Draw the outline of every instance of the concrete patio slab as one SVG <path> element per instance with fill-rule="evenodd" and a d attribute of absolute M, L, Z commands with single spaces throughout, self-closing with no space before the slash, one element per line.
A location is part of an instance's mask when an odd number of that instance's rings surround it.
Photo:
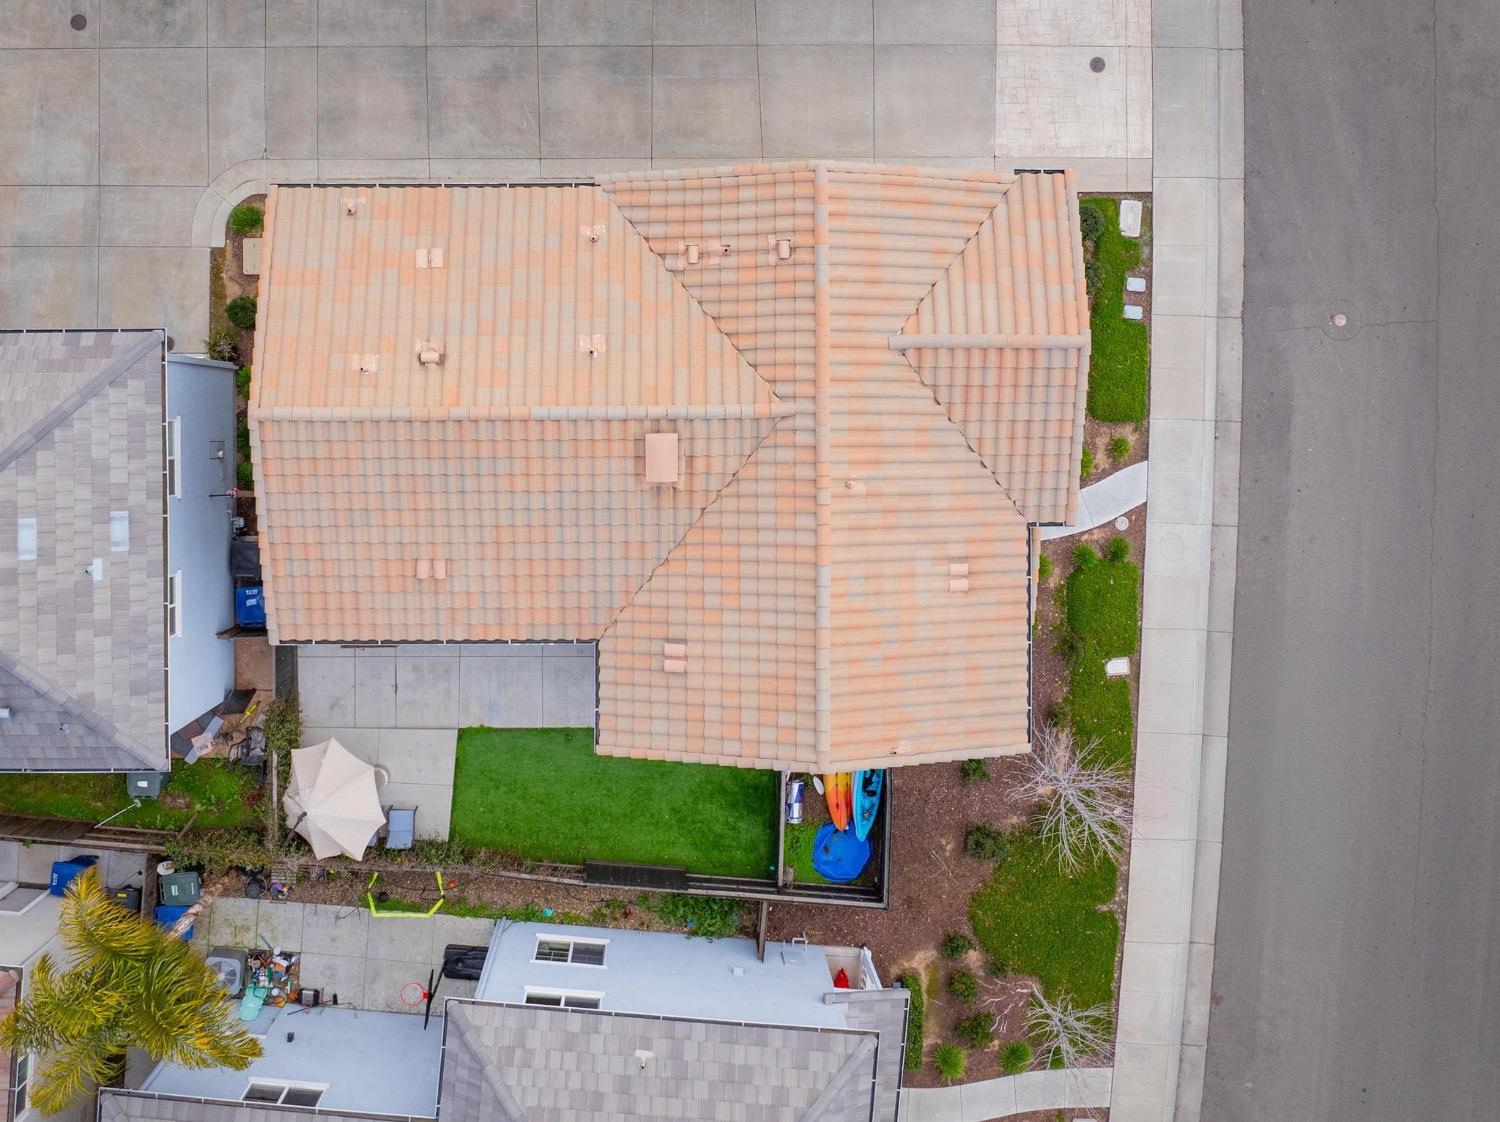
<path fill-rule="evenodd" d="M 649 47 L 627 46 L 543 47 L 539 50 L 541 111 L 545 125 L 542 135 L 542 156 L 547 157 L 651 156 L 652 51 Z"/>
<path fill-rule="evenodd" d="M 568 657 L 564 658 L 544 658 L 543 663 L 543 722 L 544 727 L 592 728 L 594 724 L 594 712 L 596 695 L 596 677 L 595 662 L 592 657 Z"/>
<path fill-rule="evenodd" d="M 996 6 L 992 0 L 876 0 L 873 5 L 875 42 L 882 44 L 970 44 L 995 42 Z"/>
<path fill-rule="evenodd" d="M 941 156 L 982 150 L 994 133 L 995 51 L 988 46 L 891 46 L 876 46 L 874 58 L 875 105 L 874 156 Z"/>
<path fill-rule="evenodd" d="M 99 208 L 100 188 L 93 186 L 0 186 L 0 245 L 17 247 L 82 246 L 97 244 L 99 239 Z"/>
<path fill-rule="evenodd" d="M 178 350 L 201 351 L 203 338 L 196 329 L 208 320 L 208 266 L 201 251 L 188 247 L 140 247 L 102 247 L 98 252 L 99 278 L 97 296 L 97 320 L 100 327 L 164 326 Z"/>
<path fill-rule="evenodd" d="M 98 21 L 98 45 L 102 47 L 201 47 L 206 45 L 207 13 L 205 3 L 164 3 L 160 0 L 114 0 L 110 3 L 95 4 L 91 22 Z"/>
<path fill-rule="evenodd" d="M 98 249 L 85 247 L 0 247 L 0 313 L 4 318 L 3 326 L 9 327 L 96 323 L 99 316 Z"/>
<path fill-rule="evenodd" d="M 757 0 L 755 10 L 757 37 L 760 44 L 797 44 L 874 43 L 874 6 L 864 0 L 824 0 L 816 4 L 809 4 L 802 0 Z"/>
<path fill-rule="evenodd" d="M 455 658 L 419 655 L 396 660 L 396 700 L 394 724 L 399 727 L 416 728 L 430 728 L 451 725 L 459 700 L 459 660 Z"/>
<path fill-rule="evenodd" d="M 742 45 L 756 43 L 756 0 L 653 0 L 653 42 L 658 46 L 716 45 Z"/>
<path fill-rule="evenodd" d="M 364 994 L 363 1007 L 369 1010 L 421 1014 L 424 1010 L 424 1004 L 408 1005 L 401 1000 L 402 989 L 410 982 L 416 982 L 425 987 L 436 964 L 426 960 L 404 960 L 370 959 L 365 962 Z M 376 924 L 384 924 L 394 931 L 420 939 L 426 921 L 420 918 L 404 918 L 399 917 L 371 921 Z"/>
<path fill-rule="evenodd" d="M 98 52 L 43 49 L 37 50 L 0 51 L 0 70 L 7 78 L 0 86 L 0 135 L 7 139 L 0 147 L 0 182 L 11 184 L 93 184 L 98 181 L 100 64 Z"/>
<path fill-rule="evenodd" d="M 355 720 L 359 726 L 369 728 L 380 728 L 396 724 L 396 660 L 393 654 L 380 657 L 355 659 Z"/>
<path fill-rule="evenodd" d="M 321 649 L 316 653 L 299 651 L 298 689 L 305 724 L 317 726 L 354 726 L 357 722 L 355 660 L 351 657 L 336 657 Z"/>
<path fill-rule="evenodd" d="M 315 950 L 303 950 L 300 966 L 300 979 L 303 985 L 323 989 L 325 1001 L 331 1003 L 336 995 L 340 1005 L 358 1008 L 366 1008 L 365 981 L 366 965 L 361 953 L 352 957 Z M 319 945 L 309 941 L 307 946 L 314 947 Z"/>
<path fill-rule="evenodd" d="M 260 901 L 255 917 L 257 941 L 254 945 L 271 949 L 298 950 L 304 947 L 303 921 L 306 905 L 293 901 Z"/>
<path fill-rule="evenodd" d="M 463 727 L 482 725 L 493 727 L 535 727 L 544 724 L 542 658 L 464 657 L 460 665 L 460 701 L 457 711 L 458 722 Z"/>
<path fill-rule="evenodd" d="M 215 48 L 208 51 L 208 174 L 211 179 L 243 161 L 259 159 L 265 154 L 267 102 L 266 65 L 265 50 L 258 48 Z"/>
<path fill-rule="evenodd" d="M 427 7 L 427 43 L 434 46 L 531 46 L 537 42 L 537 0 L 429 0 Z"/>
<path fill-rule="evenodd" d="M 324 955 L 361 958 L 365 955 L 370 919 L 366 908 L 354 906 L 342 907 L 317 906 L 307 908 L 304 913 L 303 934 L 304 950 L 317 952 Z"/>
<path fill-rule="evenodd" d="M 367 960 L 412 961 L 427 961 L 431 955 L 434 928 L 427 922 L 411 922 L 401 919 L 391 919 L 374 916 L 369 918 L 367 940 L 364 953 Z M 428 887 L 433 887 L 430 877 Z"/>
<path fill-rule="evenodd" d="M 434 47 L 427 50 L 430 144 L 431 156 L 454 158 L 535 158 L 541 155 L 540 113 L 537 51 L 518 47 Z"/>
<path fill-rule="evenodd" d="M 386 728 L 377 731 L 378 755 L 376 761 L 390 772 L 393 781 L 411 785 L 452 787 L 455 766 L 456 731 L 452 729 L 420 729 Z"/>
<path fill-rule="evenodd" d="M 266 41 L 267 29 L 267 0 L 208 0 L 207 13 L 207 42 L 209 47 L 263 47 Z"/>
<path fill-rule="evenodd" d="M 202 188 L 173 186 L 106 186 L 94 189 L 98 213 L 99 245 L 106 246 L 147 247 L 191 247 L 194 210 Z"/>
<path fill-rule="evenodd" d="M 652 0 L 536 0 L 538 42 L 542 45 L 639 45 L 652 43 Z"/>
<path fill-rule="evenodd" d="M 266 87 L 277 90 L 277 96 L 267 102 L 265 112 L 266 153 L 269 158 L 312 159 L 318 155 L 318 95 L 319 91 L 316 47 L 269 48 L 266 53 Z"/>
<path fill-rule="evenodd" d="M 421 41 L 425 33 L 425 0 L 318 0 L 318 42 L 325 46 L 399 46 Z"/>
<path fill-rule="evenodd" d="M 99 174 L 103 183 L 127 185 L 132 184 L 193 185 L 206 183 L 209 177 L 207 92 L 208 88 L 206 58 L 199 52 L 154 48 L 134 48 L 98 52 Z"/>
<path fill-rule="evenodd" d="M 761 47 L 758 53 L 761 94 L 762 144 L 766 156 L 775 158 L 820 155 L 827 157 L 871 157 L 874 149 L 874 49 L 865 45 Z"/>
<path fill-rule="evenodd" d="M 756 47 L 748 46 L 658 46 L 653 51 L 652 152 L 654 157 L 718 157 L 762 153 Z"/>
<path fill-rule="evenodd" d="M 429 156 L 426 51 L 420 47 L 320 47 L 317 53 L 318 153 L 319 159 L 425 159 Z"/>

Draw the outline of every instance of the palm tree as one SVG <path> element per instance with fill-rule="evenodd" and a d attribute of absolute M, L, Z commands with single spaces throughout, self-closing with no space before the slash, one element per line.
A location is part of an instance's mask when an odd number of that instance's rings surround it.
<path fill-rule="evenodd" d="M 62 907 L 58 931 L 75 964 L 62 971 L 44 954 L 29 972 L 23 1000 L 0 1023 L 0 1044 L 13 1055 L 36 1054 L 47 1066 L 32 1094 L 32 1104 L 47 1114 L 54 1114 L 94 1087 L 117 1076 L 127 1047 L 139 1047 L 158 1060 L 193 1068 L 226 1067 L 241 1071 L 262 1054 L 259 1044 L 232 1018 L 231 1007 L 215 976 L 183 940 L 119 906 L 104 892 L 97 873 L 91 870 L 72 881 Z"/>

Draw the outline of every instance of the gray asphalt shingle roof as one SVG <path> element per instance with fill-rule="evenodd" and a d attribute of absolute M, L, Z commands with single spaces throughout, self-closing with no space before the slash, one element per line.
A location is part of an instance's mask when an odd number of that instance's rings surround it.
<path fill-rule="evenodd" d="M 0 720 L 0 770 L 124 770 L 164 766 L 167 762 L 164 600 L 165 552 L 163 459 L 164 335 L 154 331 L 0 332 L 0 706 L 12 710 L 9 720 Z M 110 512 L 128 511 L 129 549 L 111 552 Z M 36 520 L 36 558 L 20 558 L 18 519 Z M 86 570 L 95 557 L 103 560 L 103 580 L 93 580 Z"/>

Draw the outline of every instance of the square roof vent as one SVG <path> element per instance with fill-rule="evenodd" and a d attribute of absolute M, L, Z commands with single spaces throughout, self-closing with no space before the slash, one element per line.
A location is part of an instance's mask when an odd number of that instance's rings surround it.
<path fill-rule="evenodd" d="M 645 479 L 649 485 L 675 485 L 679 482 L 678 451 L 679 438 L 677 432 L 658 432 L 645 434 Z"/>

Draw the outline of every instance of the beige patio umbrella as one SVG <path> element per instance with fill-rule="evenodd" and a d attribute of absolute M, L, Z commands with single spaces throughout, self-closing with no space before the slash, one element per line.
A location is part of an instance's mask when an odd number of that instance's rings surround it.
<path fill-rule="evenodd" d="M 379 803 L 374 767 L 351 753 L 332 737 L 327 741 L 291 752 L 292 775 L 289 789 L 282 802 L 291 827 L 308 841 L 318 859 L 342 853 L 356 860 L 362 857 L 375 831 L 386 822 Z"/>

